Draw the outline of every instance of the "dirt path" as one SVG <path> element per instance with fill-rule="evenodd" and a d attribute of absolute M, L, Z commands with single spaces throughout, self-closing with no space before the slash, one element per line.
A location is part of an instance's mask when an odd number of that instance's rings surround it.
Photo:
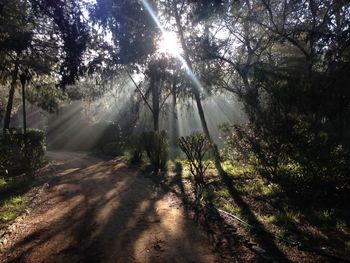
<path fill-rule="evenodd" d="M 218 255 L 214 253 L 206 235 L 187 217 L 178 199 L 170 193 L 155 190 L 150 179 L 145 178 L 119 161 L 106 161 L 80 153 L 56 152 L 50 152 L 47 156 L 57 162 L 57 175 L 45 192 L 41 202 L 26 218 L 13 235 L 0 256 L 0 262 L 70 262 L 148 262 L 152 263 L 163 262 L 223 262 Z"/>

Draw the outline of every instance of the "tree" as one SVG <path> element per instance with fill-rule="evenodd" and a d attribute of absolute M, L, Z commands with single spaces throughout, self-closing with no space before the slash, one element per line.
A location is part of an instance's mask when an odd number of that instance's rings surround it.
<path fill-rule="evenodd" d="M 236 133 L 248 144 L 264 166 L 272 176 L 277 176 L 280 167 L 289 163 L 301 168 L 303 187 L 320 182 L 319 178 L 323 178 L 326 182 L 335 181 L 343 185 L 329 187 L 332 191 L 338 187 L 345 189 L 349 183 L 344 183 L 345 173 L 342 155 L 347 153 L 350 145 L 346 135 L 345 127 L 349 127 L 349 89 L 345 88 L 349 78 L 345 71 L 349 69 L 349 50 L 350 36 L 346 21 L 349 16 L 349 4 L 343 2 L 321 1 L 261 1 L 230 2 L 225 15 L 224 32 L 227 33 L 224 39 L 210 32 L 207 43 L 203 43 L 208 56 L 223 64 L 225 74 L 221 75 L 222 87 L 236 93 L 244 103 L 246 112 L 249 118 L 249 130 L 236 129 Z M 325 189 L 327 183 L 318 189 Z M 340 147 L 342 154 L 338 155 Z"/>
<path fill-rule="evenodd" d="M 191 173 L 194 177 L 196 186 L 203 186 L 205 182 L 204 179 L 205 172 L 209 165 L 204 163 L 207 154 L 210 147 L 209 141 L 207 139 L 202 133 L 195 133 L 189 136 L 179 138 L 179 145 L 181 149 L 185 154 L 190 164 L 190 169 Z"/>
<path fill-rule="evenodd" d="M 195 51 L 198 45 L 195 45 L 197 40 L 201 38 L 205 34 L 205 30 L 198 29 L 195 34 L 194 28 L 198 27 L 196 17 L 192 17 L 189 15 L 198 5 L 189 3 L 185 1 L 180 2 L 176 0 L 163 3 L 160 4 L 164 4 L 163 9 L 163 16 L 169 21 L 173 21 L 172 29 L 178 34 L 183 53 L 178 57 L 183 64 L 187 72 L 187 76 L 190 82 L 191 91 L 194 97 L 197 107 L 203 131 L 210 143 L 216 167 L 220 175 L 224 176 L 224 171 L 222 168 L 219 152 L 210 135 L 202 104 L 201 99 L 202 86 L 199 77 L 200 76 L 193 65 L 194 59 L 198 59 L 198 55 Z M 207 3 L 203 5 L 199 5 L 200 9 L 205 5 L 210 3 Z M 191 30 L 191 34 L 189 34 L 188 30 Z M 195 57 L 191 59 L 191 54 Z M 183 21 L 186 17 L 187 21 Z"/>
<path fill-rule="evenodd" d="M 126 65 L 127 64 L 141 63 L 147 60 L 149 55 L 155 52 L 155 44 L 154 39 L 159 30 L 151 17 L 143 7 L 139 0 L 118 0 L 106 1 L 98 0 L 92 11 L 92 17 L 95 22 L 103 26 L 105 31 L 109 31 L 112 35 L 112 40 L 115 50 L 113 57 L 114 63 Z"/>
<path fill-rule="evenodd" d="M 82 4 L 75 0 L 62 1 L 62 0 L 57 1 L 39 0 L 30 0 L 34 12 L 49 19 L 51 27 L 48 29 L 51 30 L 50 35 L 58 36 L 63 45 L 60 45 L 60 55 L 61 59 L 59 75 L 60 73 L 60 86 L 63 90 L 67 85 L 75 83 L 78 77 L 83 74 L 85 70 L 83 62 L 83 55 L 87 48 L 90 41 L 89 28 L 87 21 L 84 21 L 83 8 Z"/>
<path fill-rule="evenodd" d="M 26 26 L 26 3 L 18 1 L 12 1 L 9 3 L 1 3 L 1 23 L 0 34 L 1 38 L 0 47 L 5 63 L 2 64 L 2 74 L 3 78 L 10 77 L 11 81 L 9 93 L 9 97 L 6 109 L 4 124 L 4 131 L 9 128 L 16 83 L 18 78 L 19 72 L 20 54 L 26 49 L 30 42 L 32 37 L 30 26 Z"/>
<path fill-rule="evenodd" d="M 46 76 L 46 83 L 49 78 L 52 84 L 60 82 L 60 86 L 64 88 L 68 84 L 73 83 L 81 72 L 81 56 L 86 47 L 86 33 L 85 26 L 81 21 L 81 13 L 78 11 L 74 1 L 63 3 L 53 4 L 48 1 L 31 1 L 18 0 L 14 1 L 1 3 L 2 8 L 0 16 L 2 20 L 0 31 L 0 51 L 6 62 L 2 66 L 2 76 L 11 79 L 9 94 L 4 123 L 4 132 L 9 128 L 16 86 L 20 75 L 22 76 L 22 86 L 24 92 L 27 84 Z"/>

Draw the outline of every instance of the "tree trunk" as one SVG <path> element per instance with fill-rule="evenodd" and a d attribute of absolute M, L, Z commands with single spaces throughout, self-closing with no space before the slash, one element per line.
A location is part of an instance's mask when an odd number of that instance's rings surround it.
<path fill-rule="evenodd" d="M 211 138 L 210 134 L 205 117 L 204 111 L 202 105 L 199 91 L 194 80 L 192 82 L 192 91 L 194 94 L 195 99 L 203 131 L 206 137 L 210 143 L 211 148 L 214 159 L 215 166 L 218 171 L 220 176 L 224 179 L 226 174 L 222 167 L 218 148 Z M 179 13 L 178 12 L 176 2 L 174 2 L 174 9 L 175 19 L 178 31 L 180 37 L 180 41 L 183 51 L 185 61 L 189 70 L 190 70 L 190 74 L 194 74 L 192 64 L 189 58 L 188 52 L 184 37 Z"/>
<path fill-rule="evenodd" d="M 171 120 L 171 146 L 174 148 L 178 147 L 177 146 L 178 134 L 177 115 L 176 105 L 177 105 L 176 85 L 176 80 L 174 79 L 172 90 L 172 101 Z"/>
<path fill-rule="evenodd" d="M 25 90 L 26 80 L 26 76 L 22 74 L 20 77 L 22 89 L 22 105 L 23 111 L 22 109 L 23 117 L 23 135 L 24 145 L 25 155 L 27 158 L 27 128 L 26 111 L 26 95 Z"/>
<path fill-rule="evenodd" d="M 160 110 L 159 99 L 159 89 L 160 81 L 156 81 L 155 76 L 156 73 L 152 73 L 151 77 L 151 81 L 152 99 L 153 116 L 154 132 L 159 132 L 159 114 Z"/>
<path fill-rule="evenodd" d="M 26 169 L 28 172 L 31 167 L 30 166 L 28 156 L 28 150 L 27 133 L 27 129 L 26 110 L 26 95 L 25 90 L 26 80 L 26 76 L 27 75 L 23 74 L 19 76 L 21 77 L 20 78 L 22 89 L 22 105 L 23 111 L 22 109 L 23 117 L 23 134 L 24 152 L 24 158 Z"/>
<path fill-rule="evenodd" d="M 153 71 L 153 69 L 152 68 L 151 74 L 151 78 L 150 82 L 152 95 L 152 104 L 153 126 L 154 134 L 153 141 L 154 147 L 156 147 L 155 159 L 153 164 L 155 167 L 154 166 L 154 170 L 158 175 L 160 168 L 160 146 L 161 148 L 160 141 L 159 124 L 159 120 L 160 104 L 159 106 L 160 99 L 159 97 L 160 81 L 157 77 L 156 79 L 157 72 Z"/>
<path fill-rule="evenodd" d="M 27 133 L 27 129 L 26 114 L 26 100 L 25 87 L 26 81 L 24 76 L 21 76 L 22 93 L 22 99 L 23 115 L 23 133 L 25 137 Z"/>
<path fill-rule="evenodd" d="M 18 64 L 16 61 L 15 68 L 12 73 L 12 81 L 9 93 L 7 106 L 5 116 L 3 130 L 4 135 L 8 129 L 9 129 L 10 125 L 11 116 L 13 104 L 14 95 L 15 91 L 16 83 L 18 75 Z"/>

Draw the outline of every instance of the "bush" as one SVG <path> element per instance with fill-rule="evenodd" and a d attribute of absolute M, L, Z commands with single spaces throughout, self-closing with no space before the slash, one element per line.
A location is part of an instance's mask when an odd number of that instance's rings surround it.
<path fill-rule="evenodd" d="M 147 155 L 150 160 L 151 164 L 156 172 L 160 170 L 165 170 L 168 157 L 168 139 L 167 135 L 165 131 L 162 131 L 158 133 L 151 131 L 153 132 L 146 132 L 142 134 L 143 146 L 145 151 Z"/>
<path fill-rule="evenodd" d="M 197 187 L 204 185 L 204 175 L 207 168 L 209 164 L 205 165 L 204 160 L 210 148 L 210 142 L 206 138 L 203 133 L 195 133 L 189 136 L 179 138 L 179 146 L 184 153 L 186 154 L 188 161 L 190 165 L 190 171 L 194 178 L 195 183 Z"/>
<path fill-rule="evenodd" d="M 221 155 L 224 160 L 228 160 L 232 162 L 238 162 L 249 163 L 253 156 L 253 153 L 251 147 L 251 143 L 247 140 L 243 139 L 243 132 L 248 133 L 244 137 L 247 138 L 247 136 L 250 132 L 250 139 L 252 136 L 252 132 L 245 128 L 237 125 L 232 126 L 227 123 L 220 125 L 220 130 L 225 142 L 223 149 L 221 151 Z"/>
<path fill-rule="evenodd" d="M 105 154 L 111 156 L 117 156 L 122 154 L 123 153 L 122 148 L 119 142 L 109 142 L 111 143 L 106 143 L 103 147 L 102 151 L 104 155 Z"/>
<path fill-rule="evenodd" d="M 119 124 L 111 123 L 107 123 L 101 122 L 93 125 L 91 128 L 90 134 L 94 134 L 95 133 L 99 135 L 99 136 L 94 145 L 92 146 L 96 149 L 99 150 L 99 149 L 103 151 L 103 148 L 107 145 L 111 144 L 112 143 L 119 143 L 119 145 L 114 145 L 121 149 L 124 147 L 123 133 Z"/>
<path fill-rule="evenodd" d="M 12 175 L 16 175 L 25 172 L 29 172 L 39 168 L 43 164 L 44 160 L 45 150 L 45 136 L 43 131 L 37 130 L 28 130 L 26 140 L 27 147 L 25 147 L 24 136 L 21 130 L 16 129 L 12 129 L 7 131 L 5 135 L 0 135 L 0 175 L 3 176 L 8 174 Z"/>
<path fill-rule="evenodd" d="M 113 156 L 117 156 L 123 154 L 125 147 L 125 140 L 123 136 L 123 133 L 119 124 L 102 122 L 100 122 L 88 127 L 87 132 L 88 136 L 95 136 L 94 143 L 86 148 L 80 147 L 85 150 L 92 150 L 100 152 L 107 155 Z"/>
<path fill-rule="evenodd" d="M 143 150 L 142 137 L 139 135 L 131 135 L 128 140 L 128 147 L 130 151 L 131 155 L 130 163 L 137 164 L 141 162 L 142 158 Z"/>
<path fill-rule="evenodd" d="M 285 191 L 298 197 L 311 199 L 316 201 L 322 199 L 346 198 L 349 194 L 350 190 L 350 152 L 343 146 L 332 141 L 327 134 L 321 132 L 315 133 L 304 123 L 300 121 L 298 122 L 289 122 L 293 129 L 288 131 L 289 137 L 282 132 L 276 132 L 251 125 L 241 126 L 223 127 L 223 131 L 226 137 L 225 151 L 226 157 L 232 160 L 244 160 L 252 163 L 266 179 L 282 186 Z"/>

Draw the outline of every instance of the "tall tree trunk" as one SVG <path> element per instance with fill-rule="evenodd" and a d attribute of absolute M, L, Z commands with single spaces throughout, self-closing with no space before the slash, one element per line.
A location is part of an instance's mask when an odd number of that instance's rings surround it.
<path fill-rule="evenodd" d="M 22 109 L 23 117 L 23 135 L 25 151 L 25 155 L 27 155 L 27 127 L 26 110 L 26 96 L 25 89 L 26 81 L 26 77 L 23 73 L 20 77 L 21 84 L 22 88 L 22 105 L 23 111 Z"/>
<path fill-rule="evenodd" d="M 155 171 L 158 175 L 158 173 L 160 169 L 160 146 L 161 148 L 160 141 L 159 124 L 159 120 L 160 104 L 159 106 L 160 99 L 159 97 L 160 81 L 157 76 L 157 72 L 153 69 L 151 69 L 151 78 L 150 82 L 152 95 L 152 104 L 153 126 L 154 134 L 153 141 L 154 147 L 157 147 L 156 152 L 154 158 L 156 158 L 153 163 Z"/>
<path fill-rule="evenodd" d="M 15 65 L 15 67 L 12 73 L 12 81 L 9 93 L 7 106 L 5 116 L 3 130 L 4 135 L 6 132 L 6 130 L 8 130 L 10 126 L 11 115 L 13 106 L 13 102 L 16 85 L 16 83 L 18 76 L 18 62 L 16 62 Z"/>
<path fill-rule="evenodd" d="M 171 133 L 172 131 L 171 138 L 171 146 L 174 148 L 178 147 L 177 146 L 178 133 L 177 116 L 177 112 L 176 107 L 177 103 L 176 86 L 176 80 L 175 77 L 173 81 L 172 94 L 172 100 L 171 119 Z"/>
<path fill-rule="evenodd" d="M 26 110 L 26 100 L 25 85 L 26 83 L 25 76 L 23 75 L 20 76 L 22 88 L 22 99 L 23 115 L 23 133 L 25 137 L 27 133 L 27 127 Z"/>
<path fill-rule="evenodd" d="M 336 33 L 336 42 L 337 44 L 336 59 L 341 59 L 341 51 L 340 53 L 341 48 L 340 43 L 342 43 L 341 37 L 339 36 L 342 36 L 342 22 L 340 22 L 344 19 L 344 15 L 341 15 L 341 9 L 343 5 L 340 0 L 339 2 L 335 2 L 332 8 L 335 15 Z M 338 139 L 341 143 L 342 142 L 344 135 L 344 121 L 345 123 L 344 117 L 344 113 L 346 108 L 344 100 L 344 89 L 343 85 L 339 85 L 340 90 L 338 92 Z"/>
<path fill-rule="evenodd" d="M 217 146 L 212 139 L 210 135 L 201 101 L 199 87 L 196 87 L 195 81 L 192 81 L 192 91 L 194 95 L 199 115 L 203 131 L 206 137 L 210 143 L 216 169 L 218 170 L 220 176 L 224 179 L 226 174 L 221 165 L 220 154 Z M 174 1 L 174 11 L 176 24 L 179 36 L 180 36 L 180 41 L 183 51 L 185 61 L 189 70 L 194 74 L 193 67 L 188 54 L 188 50 L 185 42 L 182 25 L 181 24 L 181 19 L 177 9 L 176 1 Z"/>
<path fill-rule="evenodd" d="M 26 79 L 26 75 L 21 73 L 20 78 L 22 89 L 22 105 L 23 111 L 22 109 L 23 117 L 23 133 L 24 151 L 24 158 L 26 169 L 27 170 L 31 169 L 30 168 L 28 156 L 28 151 L 27 132 L 27 128 L 26 109 L 26 95 L 25 91 Z"/>
<path fill-rule="evenodd" d="M 152 99 L 153 118 L 154 133 L 155 132 L 159 132 L 159 117 L 160 109 L 159 100 L 160 102 L 159 93 L 159 89 L 160 81 L 156 81 L 155 77 L 156 73 L 154 71 L 151 76 L 151 81 Z"/>

